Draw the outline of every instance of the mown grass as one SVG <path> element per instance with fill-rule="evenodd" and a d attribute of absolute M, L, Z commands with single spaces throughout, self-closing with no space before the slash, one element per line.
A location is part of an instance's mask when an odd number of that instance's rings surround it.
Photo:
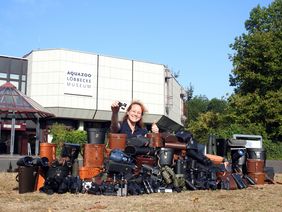
<path fill-rule="evenodd" d="M 246 189 L 229 191 L 225 190 L 219 190 L 211 191 L 207 190 L 197 191 L 187 191 L 179 193 L 156 193 L 148 195 L 120 197 L 112 196 L 99 196 L 87 194 L 58 194 L 48 195 L 44 193 L 35 192 L 22 194 L 19 194 L 17 189 L 18 183 L 15 179 L 16 173 L 3 173 L 0 173 L 0 211 L 52 211 L 160 211 L 164 212 L 187 211 L 280 211 L 282 204 L 282 184 L 270 185 L 272 184 L 266 184 L 262 186 L 254 186 Z M 282 182 L 282 175 L 280 174 L 275 176 L 275 182 Z"/>

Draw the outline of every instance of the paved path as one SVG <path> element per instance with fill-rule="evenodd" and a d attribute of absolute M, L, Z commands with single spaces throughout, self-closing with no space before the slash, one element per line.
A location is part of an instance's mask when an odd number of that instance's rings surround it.
<path fill-rule="evenodd" d="M 25 156 L 17 155 L 12 156 L 8 155 L 0 155 L 0 172 L 6 171 L 8 171 L 6 170 L 10 168 L 11 165 L 13 171 L 16 167 L 17 169 L 17 165 L 16 164 L 18 160 L 19 159 Z M 81 167 L 82 165 L 82 159 L 79 158 L 79 163 Z M 33 155 L 32 157 L 34 157 Z"/>
<path fill-rule="evenodd" d="M 277 173 L 282 173 L 282 160 L 266 160 L 266 167 L 272 167 L 274 168 L 274 172 Z"/>
<path fill-rule="evenodd" d="M 12 156 L 8 155 L 0 155 L 0 171 L 7 171 L 7 168 L 8 170 L 11 163 L 12 169 L 18 168 L 17 167 L 16 163 L 19 158 L 23 157 L 24 156 L 16 155 Z M 266 167 L 273 167 L 275 173 L 282 173 L 282 160 L 267 160 L 266 163 Z M 80 159 L 80 165 L 82 161 Z"/>
<path fill-rule="evenodd" d="M 12 168 L 13 169 L 17 168 L 17 167 L 16 163 L 18 159 L 22 157 L 22 156 L 17 155 L 13 156 L 7 155 L 0 155 L 0 171 L 7 171 L 7 168 L 8 170 L 11 164 Z"/>

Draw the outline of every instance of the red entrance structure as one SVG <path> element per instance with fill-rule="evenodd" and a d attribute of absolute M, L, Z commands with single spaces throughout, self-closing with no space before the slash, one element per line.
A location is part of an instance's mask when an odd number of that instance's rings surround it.
<path fill-rule="evenodd" d="M 36 125 L 36 134 L 35 151 L 35 155 L 38 155 L 39 151 L 39 138 L 40 124 L 39 120 L 54 117 L 54 114 L 50 113 L 49 111 L 39 104 L 18 90 L 14 85 L 8 82 L 0 86 L 0 141 L 1 139 L 1 131 L 4 129 L 11 129 L 10 148 L 10 154 L 13 155 L 14 151 L 15 134 L 15 130 L 24 130 L 26 126 L 25 123 L 16 124 L 15 120 L 32 120 Z"/>

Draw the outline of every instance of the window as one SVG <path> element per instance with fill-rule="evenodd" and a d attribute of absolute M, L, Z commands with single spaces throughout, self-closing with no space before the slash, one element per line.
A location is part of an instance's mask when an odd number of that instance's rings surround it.
<path fill-rule="evenodd" d="M 15 74 L 10 74 L 10 79 L 19 80 L 20 76 L 21 75 Z"/>
<path fill-rule="evenodd" d="M 7 73 L 1 73 L 0 71 L 0 78 L 7 78 Z"/>
<path fill-rule="evenodd" d="M 26 93 L 26 89 L 25 88 L 26 84 L 27 83 L 23 82 L 21 84 L 21 92 L 25 94 Z"/>
<path fill-rule="evenodd" d="M 22 81 L 26 81 L 26 75 L 22 75 Z"/>

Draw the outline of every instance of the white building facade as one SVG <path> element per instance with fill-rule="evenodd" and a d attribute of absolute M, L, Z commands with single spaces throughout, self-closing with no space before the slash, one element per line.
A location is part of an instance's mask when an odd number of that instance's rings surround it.
<path fill-rule="evenodd" d="M 177 81 L 167 67 L 161 64 L 157 64 L 133 60 L 100 55 L 96 54 L 63 49 L 48 49 L 44 50 L 34 50 L 23 57 L 28 60 L 27 81 L 27 95 L 56 115 L 57 119 L 73 120 L 77 120 L 81 129 L 85 129 L 85 123 L 109 123 L 111 116 L 111 104 L 115 100 L 129 104 L 133 100 L 141 100 L 148 110 L 144 117 L 144 123 L 150 126 L 155 120 L 161 129 L 174 131 L 183 127 L 185 119 L 183 104 L 184 104 L 185 93 L 183 88 Z M 120 120 L 124 115 L 120 114 Z"/>

